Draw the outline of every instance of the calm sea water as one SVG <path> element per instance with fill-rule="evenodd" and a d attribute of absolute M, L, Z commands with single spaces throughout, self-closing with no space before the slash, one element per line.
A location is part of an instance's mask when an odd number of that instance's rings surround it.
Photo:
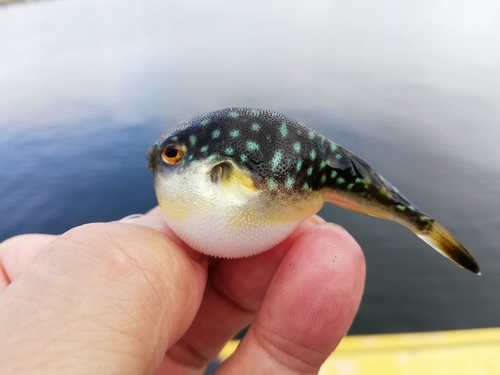
<path fill-rule="evenodd" d="M 151 176 L 144 156 L 147 149 L 162 132 L 179 121 L 220 108 L 239 106 L 272 109 L 300 120 L 364 158 L 420 208 L 442 222 L 476 256 L 484 274 L 479 278 L 454 266 L 405 229 L 396 224 L 328 206 L 320 214 L 346 227 L 362 245 L 367 259 L 368 272 L 365 296 L 350 333 L 402 332 L 500 326 L 500 146 L 500 4 L 494 1 L 408 1 L 323 1 L 292 3 L 288 1 L 208 2 L 196 0 L 166 2 L 126 0 L 117 1 L 73 0 L 12 5 L 0 8 L 0 241 L 16 234 L 32 232 L 59 233 L 85 222 L 111 220 L 147 210 L 156 204 Z"/>

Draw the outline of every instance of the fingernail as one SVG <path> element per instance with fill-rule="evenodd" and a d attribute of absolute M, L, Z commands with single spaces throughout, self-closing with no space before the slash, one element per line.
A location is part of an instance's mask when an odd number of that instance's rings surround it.
<path fill-rule="evenodd" d="M 324 219 L 317 215 L 315 215 L 310 218 L 318 225 L 326 223 L 326 221 Z"/>
<path fill-rule="evenodd" d="M 131 214 L 133 215 L 129 215 L 119 220 L 120 222 L 124 222 L 134 220 L 139 218 L 145 215 L 141 214 Z"/>

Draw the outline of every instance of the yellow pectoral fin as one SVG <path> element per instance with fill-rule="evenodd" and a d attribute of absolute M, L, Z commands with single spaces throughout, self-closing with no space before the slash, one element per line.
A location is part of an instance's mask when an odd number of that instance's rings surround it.
<path fill-rule="evenodd" d="M 226 176 L 222 179 L 222 183 L 225 189 L 243 188 L 252 191 L 258 190 L 257 186 L 256 186 L 253 178 L 249 174 L 242 171 L 238 168 L 233 166 Z"/>
<path fill-rule="evenodd" d="M 261 192 L 250 173 L 240 169 L 232 164 L 226 162 L 219 165 L 217 173 L 216 182 L 218 186 L 218 198 L 219 202 L 225 202 L 227 209 L 232 210 L 231 206 L 240 206 L 250 204 L 254 197 L 260 194 Z"/>

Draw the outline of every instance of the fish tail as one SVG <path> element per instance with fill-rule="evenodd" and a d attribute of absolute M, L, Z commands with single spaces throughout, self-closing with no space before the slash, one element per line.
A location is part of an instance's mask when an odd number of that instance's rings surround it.
<path fill-rule="evenodd" d="M 470 253 L 440 224 L 425 214 L 412 204 L 393 186 L 375 171 L 364 161 L 349 151 L 335 144 L 335 147 L 331 147 L 333 156 L 329 158 L 329 165 L 332 169 L 331 175 L 338 178 L 334 181 L 330 181 L 326 187 L 325 200 L 341 207 L 373 216 L 394 221 L 407 227 L 424 241 L 444 256 L 459 266 L 476 274 L 480 274 L 480 268 Z M 336 157 L 339 153 L 340 158 Z"/>
<path fill-rule="evenodd" d="M 415 232 L 420 238 L 444 256 L 459 266 L 476 274 L 480 275 L 481 273 L 478 264 L 472 256 L 453 236 L 450 232 L 445 229 L 442 225 L 435 221 L 423 232 Z"/>

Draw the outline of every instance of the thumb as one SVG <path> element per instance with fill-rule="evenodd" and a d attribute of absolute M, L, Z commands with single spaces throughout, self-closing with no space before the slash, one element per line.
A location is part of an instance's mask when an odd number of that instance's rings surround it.
<path fill-rule="evenodd" d="M 122 223 L 87 224 L 71 230 L 49 244 L 25 271 L 0 294 L 0 373 L 18 374 L 31 373 L 67 374 L 110 373 L 132 374 L 151 373 L 159 366 L 168 347 L 175 343 L 192 322 L 201 301 L 206 280 L 206 265 L 190 257 L 163 233 L 141 225 Z"/>

